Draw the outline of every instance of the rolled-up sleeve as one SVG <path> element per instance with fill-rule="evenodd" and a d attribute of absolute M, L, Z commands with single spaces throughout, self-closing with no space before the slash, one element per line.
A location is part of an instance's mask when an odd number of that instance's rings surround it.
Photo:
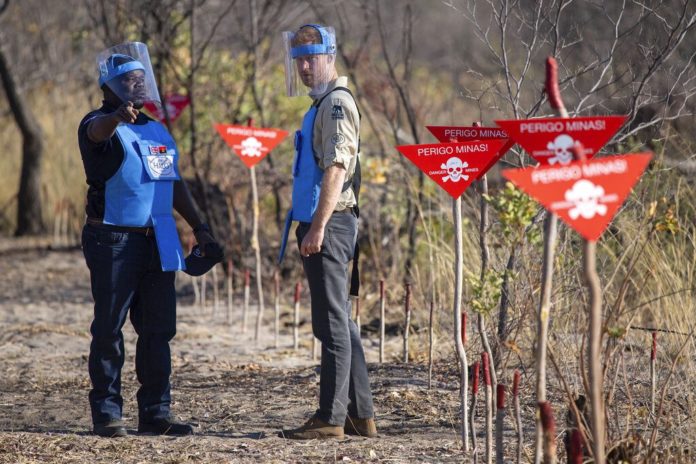
<path fill-rule="evenodd" d="M 336 91 L 321 106 L 319 116 L 322 122 L 321 133 L 321 169 L 336 165 L 348 169 L 358 152 L 359 116 L 356 106 L 351 96 L 343 91 Z"/>

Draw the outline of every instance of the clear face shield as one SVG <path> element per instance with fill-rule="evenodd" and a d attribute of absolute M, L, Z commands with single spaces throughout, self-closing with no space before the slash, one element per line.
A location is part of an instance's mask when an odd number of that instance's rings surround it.
<path fill-rule="evenodd" d="M 99 72 L 99 86 L 107 85 L 112 92 L 123 102 L 131 101 L 135 108 L 139 109 L 147 102 L 152 102 L 161 107 L 161 101 L 146 45 L 139 42 L 129 42 L 114 46 L 97 54 L 97 64 Z"/>
<path fill-rule="evenodd" d="M 335 74 L 336 42 L 334 28 L 315 25 L 304 25 L 296 32 L 286 31 L 282 33 L 283 42 L 285 50 L 285 71 L 287 96 L 293 96 L 320 95 L 326 91 Z"/>

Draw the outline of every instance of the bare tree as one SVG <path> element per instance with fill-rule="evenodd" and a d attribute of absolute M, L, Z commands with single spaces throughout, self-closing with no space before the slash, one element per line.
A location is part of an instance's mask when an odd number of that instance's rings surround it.
<path fill-rule="evenodd" d="M 46 232 L 46 228 L 43 218 L 41 196 L 41 181 L 42 161 L 44 150 L 42 130 L 26 101 L 20 92 L 4 51 L 0 45 L 0 79 L 13 116 L 22 136 L 22 164 L 19 189 L 17 196 L 18 201 L 17 210 L 17 223 L 15 231 L 15 236 L 30 235 L 37 235 Z M 0 6 L 0 15 L 2 15 L 9 5 L 9 0 L 5 0 Z M 0 30 L 0 43 L 5 42 Z"/>

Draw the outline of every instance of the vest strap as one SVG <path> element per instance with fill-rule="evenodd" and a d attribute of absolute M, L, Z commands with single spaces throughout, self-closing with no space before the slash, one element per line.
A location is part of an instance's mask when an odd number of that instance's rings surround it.
<path fill-rule="evenodd" d="M 359 157 L 357 157 L 355 171 L 351 179 L 347 180 L 342 187 L 342 193 L 352 188 L 356 200 L 356 204 L 353 208 L 354 212 L 359 219 L 359 195 L 361 183 L 361 169 Z M 355 245 L 351 275 L 350 296 L 359 297 L 360 282 L 359 261 L 360 254 L 359 236 Z M 355 102 L 359 117 L 361 120 L 361 114 L 354 96 L 348 87 L 336 87 L 330 92 L 314 102 L 313 105 L 318 109 L 322 102 L 332 93 L 339 90 L 347 92 Z M 361 142 L 359 137 L 358 143 L 357 156 L 359 155 Z M 320 164 L 315 152 L 315 161 Z"/>

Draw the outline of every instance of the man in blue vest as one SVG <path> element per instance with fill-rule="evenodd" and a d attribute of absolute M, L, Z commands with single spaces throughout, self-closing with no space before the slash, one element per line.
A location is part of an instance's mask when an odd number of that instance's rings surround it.
<path fill-rule="evenodd" d="M 185 262 L 172 213 L 172 207 L 191 225 L 200 248 L 210 254 L 222 254 L 208 226 L 202 221 L 185 183 L 180 178 L 177 165 L 179 155 L 175 142 L 164 126 L 139 111 L 146 101 L 160 101 L 145 44 L 127 42 L 100 53 L 97 61 L 100 73 L 99 83 L 104 95 L 103 107 L 87 114 L 78 128 L 78 139 L 88 186 L 86 211 L 87 217 L 82 236 L 82 247 L 90 273 L 95 315 L 91 327 L 92 339 L 88 364 L 92 388 L 89 395 L 94 434 L 106 437 L 121 437 L 127 434 L 122 418 L 121 371 L 124 361 L 124 340 L 121 330 L 130 309 L 130 319 L 138 336 L 135 360 L 137 377 L 141 385 L 137 393 L 139 413 L 138 432 L 148 434 L 187 435 L 194 431 L 190 425 L 177 422 L 170 413 L 170 384 L 171 362 L 169 342 L 174 336 L 176 328 L 175 271 L 185 269 Z"/>
<path fill-rule="evenodd" d="M 366 363 L 358 329 L 351 317 L 351 307 L 348 291 L 348 263 L 353 258 L 356 247 L 358 216 L 357 201 L 359 170 L 359 112 L 347 85 L 347 78 L 338 76 L 335 66 L 336 44 L 333 29 L 316 25 L 305 25 L 295 32 L 284 32 L 286 51 L 286 83 L 289 96 L 308 95 L 314 100 L 295 136 L 296 154 L 293 171 L 292 209 L 288 215 L 281 248 L 281 260 L 292 221 L 299 221 L 296 233 L 300 253 L 310 289 L 313 333 L 322 342 L 319 409 L 301 428 L 281 431 L 281 436 L 293 439 L 312 439 L 341 438 L 347 433 L 370 437 L 377 436 L 372 399 Z M 350 292 L 357 295 L 357 288 Z"/>

